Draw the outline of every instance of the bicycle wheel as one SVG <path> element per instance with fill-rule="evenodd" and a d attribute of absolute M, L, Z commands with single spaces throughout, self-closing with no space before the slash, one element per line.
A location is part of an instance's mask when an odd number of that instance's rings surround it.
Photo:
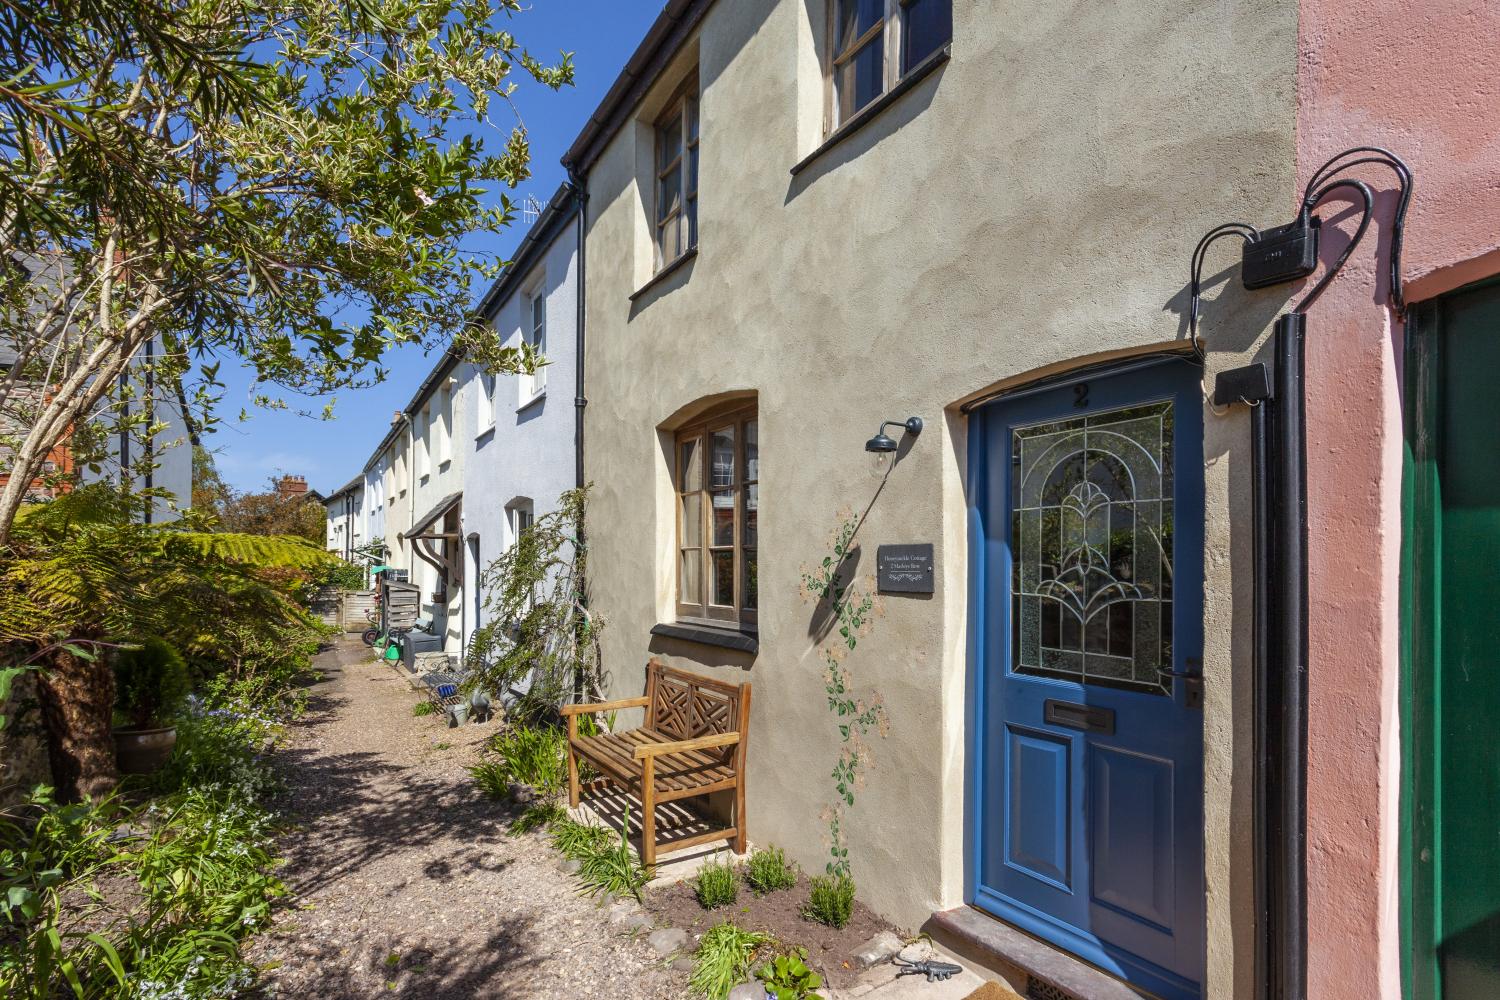
<path fill-rule="evenodd" d="M 380 631 L 377 627 L 372 627 L 362 631 L 361 638 L 365 645 L 373 647 L 380 637 Z"/>

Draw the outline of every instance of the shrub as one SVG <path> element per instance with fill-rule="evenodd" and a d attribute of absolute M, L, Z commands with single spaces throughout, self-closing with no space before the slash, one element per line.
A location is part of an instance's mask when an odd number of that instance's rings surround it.
<path fill-rule="evenodd" d="M 192 688 L 185 660 L 170 644 L 158 638 L 149 638 L 137 647 L 119 650 L 115 659 L 116 709 L 136 727 L 147 728 L 167 723 L 180 708 Z"/>
<path fill-rule="evenodd" d="M 578 860 L 609 845 L 612 839 L 610 831 L 602 827 L 588 825 L 566 818 L 551 826 L 551 841 L 553 847 L 569 859 Z"/>
<path fill-rule="evenodd" d="M 602 842 L 578 858 L 580 866 L 577 876 L 583 892 L 591 896 L 604 891 L 618 898 L 627 894 L 640 901 L 642 888 L 655 876 L 643 867 L 629 846 L 625 831 L 630 828 L 628 807 L 618 842 Z"/>
<path fill-rule="evenodd" d="M 789 889 L 796 885 L 796 871 L 786 859 L 783 850 L 777 846 L 754 851 L 750 857 L 745 870 L 745 880 L 757 896 L 762 896 L 775 891 Z"/>
<path fill-rule="evenodd" d="M 708 862 L 701 868 L 695 879 L 695 893 L 700 904 L 706 909 L 710 909 L 733 904 L 737 898 L 737 876 L 734 866 L 728 861 L 722 862 Z"/>
<path fill-rule="evenodd" d="M 491 739 L 491 748 L 502 757 L 506 774 L 516 783 L 528 785 L 543 796 L 555 796 L 562 789 L 566 776 L 564 753 L 566 736 L 560 729 L 548 726 L 513 725 Z"/>
<path fill-rule="evenodd" d="M 495 761 L 483 761 L 467 769 L 480 789 L 489 799 L 502 800 L 510 795 L 510 778 L 502 762 Z"/>
<path fill-rule="evenodd" d="M 711 1000 L 724 1000 L 734 987 L 748 978 L 755 952 L 770 940 L 766 934 L 744 930 L 727 921 L 713 927 L 703 934 L 694 959 L 694 967 L 688 983 L 695 994 Z"/>
<path fill-rule="evenodd" d="M 437 704 L 429 700 L 416 703 L 411 710 L 414 717 L 423 717 L 432 715 L 438 713 L 438 708 Z"/>
<path fill-rule="evenodd" d="M 823 985 L 822 977 L 806 966 L 806 950 L 800 948 L 795 951 L 777 956 L 760 969 L 756 974 L 767 990 L 778 1000 L 802 1000 L 817 995 L 813 992 Z"/>
<path fill-rule="evenodd" d="M 831 927 L 840 929 L 847 925 L 851 917 L 856 883 L 847 875 L 814 876 L 811 881 L 811 890 L 808 904 L 803 910 L 803 916 Z"/>
<path fill-rule="evenodd" d="M 148 779 L 150 788 L 159 792 L 175 792 L 194 787 L 215 785 L 231 788 L 248 798 L 274 790 L 279 784 L 261 758 L 274 744 L 281 731 L 279 719 L 238 706 L 190 711 L 179 718 L 177 725 L 177 740 L 173 755 L 163 767 Z"/>

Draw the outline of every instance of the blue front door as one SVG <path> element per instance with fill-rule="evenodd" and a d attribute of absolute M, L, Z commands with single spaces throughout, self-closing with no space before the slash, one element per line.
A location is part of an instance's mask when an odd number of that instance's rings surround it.
<path fill-rule="evenodd" d="M 971 532 L 976 691 L 972 903 L 1169 1000 L 1200 998 L 1204 957 L 1201 637 L 1203 508 L 1200 368 L 1172 358 L 996 401 L 974 412 L 971 423 Z"/>

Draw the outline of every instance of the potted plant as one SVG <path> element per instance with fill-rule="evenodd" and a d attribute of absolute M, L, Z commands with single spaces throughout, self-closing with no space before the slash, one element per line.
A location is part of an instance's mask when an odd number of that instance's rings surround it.
<path fill-rule="evenodd" d="M 116 715 L 125 722 L 114 729 L 117 762 L 120 772 L 128 774 L 149 774 L 160 768 L 170 757 L 176 741 L 176 728 L 171 723 L 190 691 L 191 682 L 185 661 L 173 647 L 161 639 L 154 638 L 118 652 L 115 661 Z"/>

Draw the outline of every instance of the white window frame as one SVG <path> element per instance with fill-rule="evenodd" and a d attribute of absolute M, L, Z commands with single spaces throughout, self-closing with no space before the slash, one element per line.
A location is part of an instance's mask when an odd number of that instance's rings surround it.
<path fill-rule="evenodd" d="M 445 383 L 440 389 L 437 398 L 437 425 L 435 433 L 437 444 L 438 469 L 442 470 L 452 462 L 452 426 L 454 394 L 450 385 Z"/>
<path fill-rule="evenodd" d="M 547 300 L 545 274 L 537 275 L 523 295 L 524 310 L 521 320 L 521 338 L 523 343 L 534 347 L 539 355 L 545 356 L 547 327 Z M 524 408 L 546 394 L 546 367 L 538 367 L 534 373 L 520 375 L 518 409 Z M 541 312 L 538 318 L 538 306 Z"/>
<path fill-rule="evenodd" d="M 496 376 L 480 368 L 475 375 L 479 390 L 476 396 L 476 438 L 484 435 L 494 428 L 497 422 L 496 403 Z"/>
<path fill-rule="evenodd" d="M 516 544 L 522 532 L 535 523 L 535 508 L 534 501 L 529 498 L 517 498 L 506 506 L 506 517 L 508 534 L 507 545 L 508 549 Z"/>

